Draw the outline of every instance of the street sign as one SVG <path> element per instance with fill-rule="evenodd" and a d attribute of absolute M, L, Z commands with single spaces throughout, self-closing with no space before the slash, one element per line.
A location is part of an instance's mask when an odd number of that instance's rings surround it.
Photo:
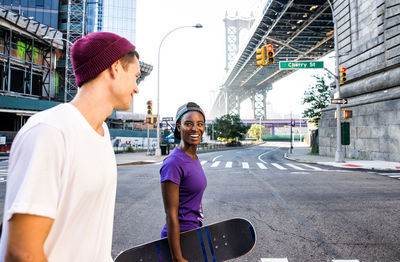
<path fill-rule="evenodd" d="M 337 99 L 331 99 L 331 104 L 347 104 L 347 99 L 343 98 L 338 98 L 340 99 L 335 98 Z"/>
<path fill-rule="evenodd" d="M 295 127 L 295 120 L 291 120 L 291 127 Z"/>
<path fill-rule="evenodd" d="M 162 121 L 173 121 L 173 117 L 164 117 L 163 116 Z"/>
<path fill-rule="evenodd" d="M 289 70 L 292 69 L 323 69 L 324 67 L 324 62 L 322 61 L 290 61 L 286 62 L 284 61 L 280 61 L 279 64 L 279 69 Z"/>

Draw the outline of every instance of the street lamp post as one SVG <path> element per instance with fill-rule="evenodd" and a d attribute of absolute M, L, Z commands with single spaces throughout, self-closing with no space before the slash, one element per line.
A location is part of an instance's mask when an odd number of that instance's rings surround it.
<path fill-rule="evenodd" d="M 158 51 L 158 69 L 157 92 L 157 145 L 155 153 L 156 156 L 160 156 L 161 154 L 160 141 L 160 92 L 160 53 L 162 44 L 168 35 L 169 35 L 173 32 L 179 29 L 186 28 L 194 27 L 195 28 L 202 28 L 202 24 L 195 24 L 197 25 L 188 26 L 184 26 L 178 27 L 170 31 L 165 35 L 161 41 Z"/>

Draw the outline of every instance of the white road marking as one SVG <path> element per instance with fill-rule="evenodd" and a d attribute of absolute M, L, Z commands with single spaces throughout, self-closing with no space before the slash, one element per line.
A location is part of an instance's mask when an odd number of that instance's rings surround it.
<path fill-rule="evenodd" d="M 260 169 L 267 169 L 267 167 L 262 163 L 257 163 L 257 165 L 258 165 Z"/>
<path fill-rule="evenodd" d="M 249 164 L 246 162 L 242 162 L 242 168 L 247 169 L 249 168 Z"/>
<path fill-rule="evenodd" d="M 286 258 L 261 258 L 261 262 L 288 262 L 288 259 Z"/>
<path fill-rule="evenodd" d="M 221 161 L 216 161 L 210 166 L 213 167 L 218 167 L 218 165 L 219 165 Z"/>
<path fill-rule="evenodd" d="M 306 170 L 293 164 L 285 164 L 288 166 L 298 170 Z"/>
<path fill-rule="evenodd" d="M 264 153 L 258 156 L 258 159 L 265 164 L 268 164 L 260 158 L 262 157 L 260 156 L 264 156 L 263 155 L 271 153 L 277 150 L 279 150 L 279 148 L 275 148 L 275 149 Z"/>
<path fill-rule="evenodd" d="M 400 175 L 389 175 L 389 177 L 394 178 L 400 178 Z"/>
<path fill-rule="evenodd" d="M 307 164 L 300 164 L 302 165 L 309 168 L 319 171 L 327 171 L 327 170 L 319 168 L 319 167 L 312 166 Z"/>
<path fill-rule="evenodd" d="M 203 165 L 208 162 L 206 160 L 202 160 L 204 161 L 201 161 L 201 165 Z"/>
<path fill-rule="evenodd" d="M 220 156 L 216 156 L 212 161 L 213 162 L 215 162 L 217 158 L 221 157 L 223 155 L 218 155 Z"/>
<path fill-rule="evenodd" d="M 270 164 L 281 170 L 288 170 L 286 168 L 276 163 L 272 163 Z"/>
<path fill-rule="evenodd" d="M 232 162 L 228 161 L 225 166 L 225 168 L 232 168 Z"/>
<path fill-rule="evenodd" d="M 359 262 L 359 260 L 358 259 L 348 260 L 343 260 L 333 259 L 332 262 Z"/>

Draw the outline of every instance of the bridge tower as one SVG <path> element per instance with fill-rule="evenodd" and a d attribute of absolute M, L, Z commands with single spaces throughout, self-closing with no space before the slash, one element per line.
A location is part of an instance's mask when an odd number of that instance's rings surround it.
<path fill-rule="evenodd" d="M 239 37 L 241 29 L 250 29 L 254 21 L 254 18 L 252 14 L 249 18 L 239 18 L 237 11 L 235 17 L 230 18 L 226 12 L 224 20 L 225 24 L 226 40 L 226 65 L 225 69 L 227 73 L 234 60 L 236 56 L 239 51 Z"/>
<path fill-rule="evenodd" d="M 270 85 L 259 88 L 253 90 L 250 98 L 252 102 L 252 106 L 254 115 L 254 119 L 260 119 L 258 118 L 266 119 L 267 117 L 267 111 L 266 104 L 267 92 L 271 90 L 272 90 L 272 85 Z"/>
<path fill-rule="evenodd" d="M 240 102 L 241 104 L 240 96 L 235 92 L 230 91 L 226 90 L 225 93 L 225 100 L 226 98 L 225 105 L 226 107 L 225 112 L 228 114 L 235 114 L 240 115 Z"/>

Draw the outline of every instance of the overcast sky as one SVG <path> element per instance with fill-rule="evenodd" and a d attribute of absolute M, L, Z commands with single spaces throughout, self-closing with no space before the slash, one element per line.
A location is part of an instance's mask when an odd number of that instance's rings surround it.
<path fill-rule="evenodd" d="M 153 66 L 153 72 L 139 86 L 139 95 L 135 95 L 135 113 L 146 113 L 146 100 L 153 100 L 153 113 L 156 114 L 157 94 L 157 64 L 158 48 L 163 37 L 170 31 L 177 27 L 201 23 L 204 27 L 200 29 L 190 28 L 179 29 L 168 36 L 162 44 L 160 64 L 160 115 L 164 117 L 175 116 L 176 111 L 179 106 L 190 101 L 198 103 L 208 116 L 213 102 L 225 77 L 225 26 L 223 20 L 227 11 L 230 16 L 234 16 L 237 11 L 239 16 L 248 17 L 253 9 L 257 14 L 261 0 L 220 0 L 216 1 L 208 0 L 197 1 L 193 0 L 137 0 L 136 45 L 140 55 L 140 60 Z M 323 72 L 319 70 L 303 71 L 299 73 L 295 73 L 273 85 L 273 90 L 268 93 L 267 98 L 268 118 L 284 117 L 292 112 L 300 114 L 303 109 L 301 101 L 304 92 L 312 82 L 310 75 Z M 251 102 L 247 101 L 241 104 L 241 118 L 252 118 Z M 247 30 L 241 34 L 241 43 L 245 43 L 249 36 Z M 331 66 L 334 62 L 332 58 L 326 59 Z"/>

